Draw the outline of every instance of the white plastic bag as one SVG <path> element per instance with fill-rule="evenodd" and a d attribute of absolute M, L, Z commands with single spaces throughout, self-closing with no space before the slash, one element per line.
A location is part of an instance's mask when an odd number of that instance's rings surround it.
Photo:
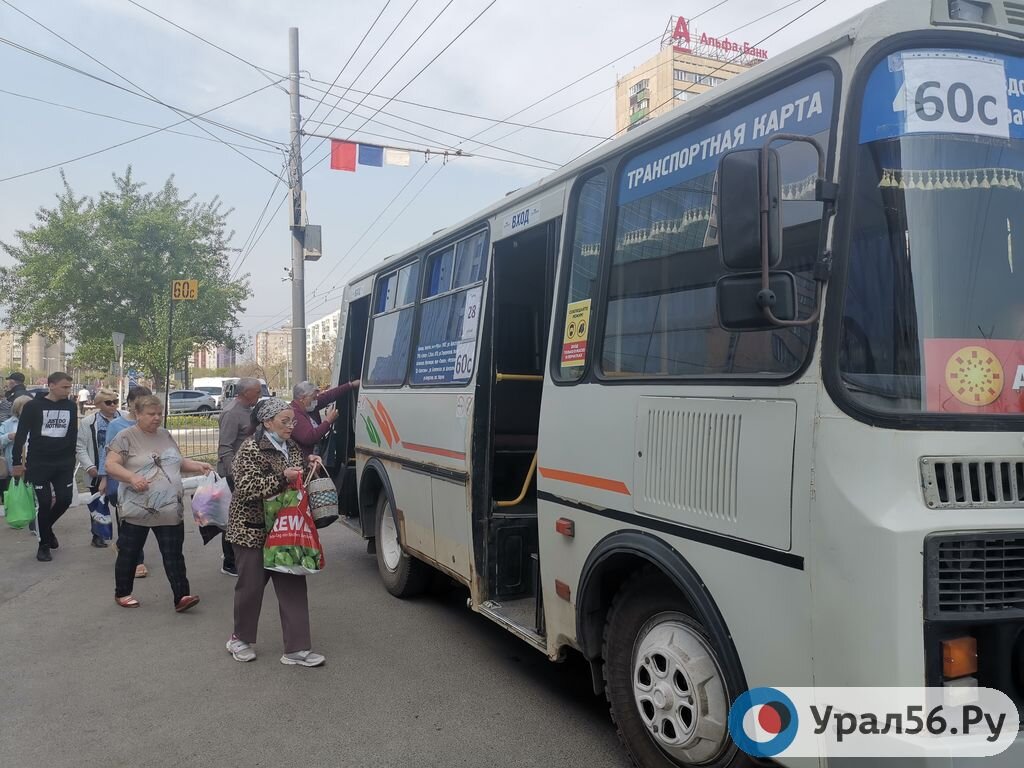
<path fill-rule="evenodd" d="M 195 523 L 199 526 L 213 526 L 226 529 L 228 524 L 229 509 L 232 495 L 226 479 L 211 471 L 200 483 L 192 498 L 192 508 Z"/>

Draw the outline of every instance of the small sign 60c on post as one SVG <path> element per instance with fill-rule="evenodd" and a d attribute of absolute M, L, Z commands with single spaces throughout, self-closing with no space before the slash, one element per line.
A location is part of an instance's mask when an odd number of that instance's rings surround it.
<path fill-rule="evenodd" d="M 196 300 L 198 296 L 198 280 L 194 279 L 187 279 L 183 280 L 176 280 L 172 281 L 172 300 L 176 301 L 187 300 Z"/>

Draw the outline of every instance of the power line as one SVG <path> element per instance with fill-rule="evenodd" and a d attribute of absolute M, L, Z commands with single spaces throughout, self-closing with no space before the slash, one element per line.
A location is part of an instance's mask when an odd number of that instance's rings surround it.
<path fill-rule="evenodd" d="M 397 98 L 393 98 L 392 102 L 467 118 L 484 121 L 496 124 L 506 124 L 511 126 L 563 135 L 586 138 L 606 138 L 596 134 L 590 134 L 567 130 L 513 122 L 452 109 Z M 347 86 L 346 90 L 356 93 L 382 99 L 388 98 L 382 95 L 366 92 Z M 326 81 L 319 80 L 311 77 L 306 81 L 327 85 Z M 326 89 L 308 86 L 311 90 L 326 93 Z M 397 117 L 394 113 L 385 111 L 384 113 Z M 312 100 L 312 97 L 302 96 L 302 98 Z M 352 103 L 357 103 L 350 99 L 344 99 Z"/>
<path fill-rule="evenodd" d="M 175 107 L 158 99 L 130 89 L 106 79 L 54 58 L 9 39 L 0 37 L 1 43 L 83 76 L 147 101 L 170 108 L 176 112 L 215 125 L 238 135 L 255 140 L 274 148 L 283 147 L 282 143 L 271 140 L 246 131 L 222 124 L 204 117 L 211 110 L 207 110 L 201 113 L 193 113 L 179 107 Z"/>
<path fill-rule="evenodd" d="M 415 0 L 406 11 L 352 81 L 353 86 L 368 68 L 372 62 L 401 26 L 412 11 L 417 5 L 420 0 Z M 370 91 L 377 87 L 394 69 L 397 65 L 412 49 L 415 45 L 410 45 L 375 84 L 371 87 Z M 454 0 L 450 0 L 423 31 L 424 35 L 441 16 Z M 327 130 L 328 135 L 332 133 L 348 118 L 347 114 L 338 124 Z M 323 144 L 325 140 L 321 140 L 313 149 L 310 154 L 315 153 Z M 322 126 L 326 123 L 327 115 L 324 120 L 319 122 L 317 126 Z M 421 34 L 417 41 L 423 38 Z M 328 116 L 334 112 L 333 108 Z M 350 115 L 353 110 L 349 110 Z"/>
<path fill-rule="evenodd" d="M 362 68 L 352 80 L 351 85 L 355 85 L 359 80 L 363 73 L 370 69 L 370 65 L 377 56 L 391 40 L 394 35 L 409 16 L 409 14 L 413 12 L 413 8 L 419 5 L 420 0 L 413 0 L 413 4 L 408 7 L 398 20 L 398 22 L 381 42 L 381 44 L 377 46 L 377 50 L 374 51 L 362 66 Z M 334 104 L 328 114 L 324 116 L 324 119 L 316 123 L 316 127 L 320 127 L 327 123 L 328 119 L 334 114 L 334 111 L 338 109 L 338 105 L 341 101 L 340 97 Z M 323 140 L 313 147 L 313 152 L 317 152 L 318 148 L 324 145 Z M 348 93 L 348 89 L 346 88 L 344 93 L 341 94 L 343 98 Z M 340 120 L 343 124 L 348 117 L 347 114 L 345 117 Z M 333 128 L 327 132 L 330 133 L 334 130 Z M 348 110 L 350 116 L 352 111 Z M 335 78 L 335 82 L 337 82 L 338 78 Z M 381 84 L 378 79 L 378 84 Z M 408 53 L 409 49 L 405 51 Z M 391 66 L 393 69 L 394 65 Z"/>
<path fill-rule="evenodd" d="M 277 206 L 274 211 L 267 220 L 267 222 L 257 238 L 253 241 L 234 268 L 235 272 L 231 275 L 231 279 L 236 278 L 249 255 L 250 255 L 266 233 L 272 223 L 274 218 L 280 210 L 291 193 L 290 190 L 286 190 L 284 194 L 279 201 Z M 271 197 L 274 195 L 272 191 Z"/>
<path fill-rule="evenodd" d="M 385 107 L 390 103 L 391 99 L 399 95 L 410 86 L 441 56 L 471 28 L 490 8 L 494 6 L 497 0 L 491 0 L 462 30 L 429 61 L 391 97 L 386 100 L 384 104 L 376 108 L 372 116 L 365 119 L 361 125 L 349 133 L 349 138 L 354 135 Z M 393 70 L 411 48 L 410 46 L 403 54 L 370 90 L 376 88 Z M 424 34 L 429 30 L 451 4 L 453 0 L 449 1 L 425 29 Z M 329 153 L 309 168 L 310 172 L 325 160 Z"/>
<path fill-rule="evenodd" d="M 632 54 L 661 39 L 661 34 L 654 38 L 578 78 L 570 83 L 511 115 L 510 118 L 520 114 L 563 92 Z M 720 0 L 694 16 L 689 21 L 694 21 L 724 5 L 731 0 Z M 502 141 L 523 129 L 519 128 L 501 136 L 494 141 Z M 472 137 L 475 142 L 479 136 L 496 126 L 490 126 Z M 551 116 L 550 115 L 533 122 L 531 127 Z M 590 97 L 570 106 L 574 106 L 594 97 Z M 552 113 L 557 114 L 565 109 Z"/>
<path fill-rule="evenodd" d="M 79 52 L 147 96 L 180 115 L 184 117 L 189 114 L 161 101 L 151 93 L 127 77 L 98 59 L 57 32 L 14 5 L 8 0 L 0 0 L 3 3 Z M 270 170 L 237 148 L 225 142 L 222 138 L 198 123 L 193 123 L 206 133 L 221 142 L 231 150 L 269 173 L 274 174 Z M 193 118 L 187 117 L 188 122 L 193 122 Z"/>
<path fill-rule="evenodd" d="M 383 121 L 376 116 L 380 112 L 375 112 L 368 117 L 368 122 L 364 122 L 364 126 L 370 123 L 375 123 L 381 126 L 402 132 L 431 144 L 436 140 L 413 132 L 400 126 L 390 124 Z M 484 143 L 479 143 L 478 146 L 485 146 L 523 158 L 543 163 L 554 167 L 548 170 L 551 170 L 559 166 L 559 163 L 516 151 L 503 148 L 492 144 Z M 467 138 L 456 133 L 429 125 L 407 118 L 403 118 L 389 113 L 385 113 L 412 125 L 419 126 L 435 132 L 452 136 L 463 141 L 469 140 Z M 372 110 L 373 108 L 368 105 L 357 104 L 353 109 L 349 115 L 358 118 L 362 116 L 356 114 L 354 110 L 361 107 Z M 445 147 L 453 152 L 459 152 L 458 147 L 450 144 L 444 144 Z M 527 165 L 531 167 L 539 167 L 531 164 L 525 163 L 522 165 Z M 361 131 L 362 126 L 357 131 Z"/>
<path fill-rule="evenodd" d="M 287 77 L 259 65 L 222 47 L 193 31 L 171 20 L 134 0 L 127 0 L 131 4 L 189 35 L 241 62 L 254 69 L 269 80 L 278 78 L 276 82 L 279 83 Z M 287 89 L 279 85 L 279 89 L 287 94 Z"/>
<path fill-rule="evenodd" d="M 312 120 L 313 116 L 323 103 L 330 90 L 333 89 L 347 67 L 363 44 L 369 36 L 379 20 L 391 3 L 391 0 L 387 0 L 382 8 L 345 62 L 327 91 L 324 91 L 320 99 L 303 122 L 302 126 L 303 128 Z M 340 96 L 334 106 L 328 111 L 327 116 L 331 115 L 341 100 Z M 322 125 L 324 121 L 320 121 L 317 125 Z M 414 7 L 417 1 L 411 6 Z"/>
<path fill-rule="evenodd" d="M 131 120 L 113 115 L 89 110 L 73 106 L 3 89 L 0 89 L 0 93 L 72 111 L 116 121 L 135 126 L 151 128 L 160 128 L 160 126 Z M 165 128 L 165 132 L 209 142 L 217 143 L 217 140 L 209 137 Z M 237 144 L 233 145 L 247 150 L 275 154 L 281 154 L 273 149 Z"/>
<path fill-rule="evenodd" d="M 269 196 L 255 223 L 239 249 L 235 262 L 231 267 L 229 271 L 229 278 L 233 279 L 236 275 L 236 271 L 244 261 L 247 256 L 249 251 L 247 249 L 257 230 L 260 226 L 278 188 L 283 181 L 280 176 L 275 182 L 272 188 Z"/>
<path fill-rule="evenodd" d="M 72 158 L 29 171 L 2 178 L 0 178 L 0 183 L 21 178 L 43 172 L 57 167 L 66 165 L 115 149 L 176 127 L 191 120 L 185 118 L 168 126 L 162 127 L 133 138 Z M 234 99 L 211 108 L 200 115 L 215 111 L 249 97 L 272 86 L 268 84 Z M 256 163 L 273 175 L 279 178 L 277 174 L 258 163 Z"/>
<path fill-rule="evenodd" d="M 829 0 L 819 0 L 815 4 L 758 41 L 751 46 L 756 47 L 773 37 L 813 11 Z M 600 142 L 568 161 L 565 165 L 570 164 L 607 141 L 613 139 L 628 130 L 628 126 L 617 131 L 610 137 Z M 774 14 L 782 11 L 800 1 L 796 0 L 757 19 L 733 30 L 725 36 Z M 722 61 L 719 66 L 703 77 L 710 77 L 727 65 L 745 55 L 741 52 L 730 58 Z M 657 105 L 652 112 L 673 101 L 677 98 L 674 94 L 671 98 Z M 687 85 L 683 90 L 687 90 L 691 86 Z"/>

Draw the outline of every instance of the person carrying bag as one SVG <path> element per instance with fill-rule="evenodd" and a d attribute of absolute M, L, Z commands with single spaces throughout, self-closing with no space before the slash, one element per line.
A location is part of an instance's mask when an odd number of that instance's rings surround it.
<path fill-rule="evenodd" d="M 275 498 L 291 489 L 296 489 L 301 481 L 303 467 L 311 461 L 319 462 L 319 457 L 304 458 L 300 446 L 290 437 L 295 424 L 295 412 L 289 404 L 276 398 L 260 401 L 253 410 L 254 435 L 244 441 L 234 457 L 232 469 L 234 487 L 226 536 L 233 547 L 238 574 L 234 597 L 234 630 L 226 644 L 227 650 L 237 662 L 255 661 L 258 624 L 266 583 L 273 581 L 279 605 L 284 642 L 284 654 L 279 658 L 282 664 L 310 667 L 320 666 L 326 661 L 323 655 L 311 651 L 311 642 L 306 577 L 293 572 L 264 569 L 264 554 L 270 532 L 278 525 L 278 513 L 284 508 L 284 498 Z M 289 515 L 289 527 L 297 516 Z"/>

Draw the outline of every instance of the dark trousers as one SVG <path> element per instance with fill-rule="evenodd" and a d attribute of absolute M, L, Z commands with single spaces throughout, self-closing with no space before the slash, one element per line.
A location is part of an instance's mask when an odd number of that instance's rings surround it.
<path fill-rule="evenodd" d="M 258 625 L 267 580 L 272 580 L 278 600 L 284 643 L 284 653 L 290 653 L 311 649 L 306 577 L 270 571 L 263 568 L 263 554 L 262 549 L 234 546 L 238 576 L 234 596 L 234 635 L 244 642 L 252 644 L 256 642 Z"/>
<path fill-rule="evenodd" d="M 116 495 L 106 497 L 108 505 L 111 510 L 115 528 L 114 534 L 115 538 L 119 538 L 121 524 L 119 514 L 119 508 Z M 144 547 L 140 547 L 138 554 L 137 565 L 144 565 Z"/>
<path fill-rule="evenodd" d="M 41 546 L 50 547 L 54 538 L 53 533 L 53 526 L 72 504 L 74 489 L 74 466 L 49 467 L 36 465 L 29 468 L 26 473 L 26 479 L 33 485 L 38 505 L 38 530 Z"/>
<path fill-rule="evenodd" d="M 175 605 L 183 597 L 190 594 L 183 554 L 184 532 L 184 524 L 151 527 L 136 525 L 123 520 L 120 522 L 117 543 L 118 552 L 115 567 L 115 597 L 124 597 L 132 594 L 135 577 L 135 569 L 141 552 L 150 531 L 155 535 L 162 556 L 165 572 L 171 587 Z"/>

